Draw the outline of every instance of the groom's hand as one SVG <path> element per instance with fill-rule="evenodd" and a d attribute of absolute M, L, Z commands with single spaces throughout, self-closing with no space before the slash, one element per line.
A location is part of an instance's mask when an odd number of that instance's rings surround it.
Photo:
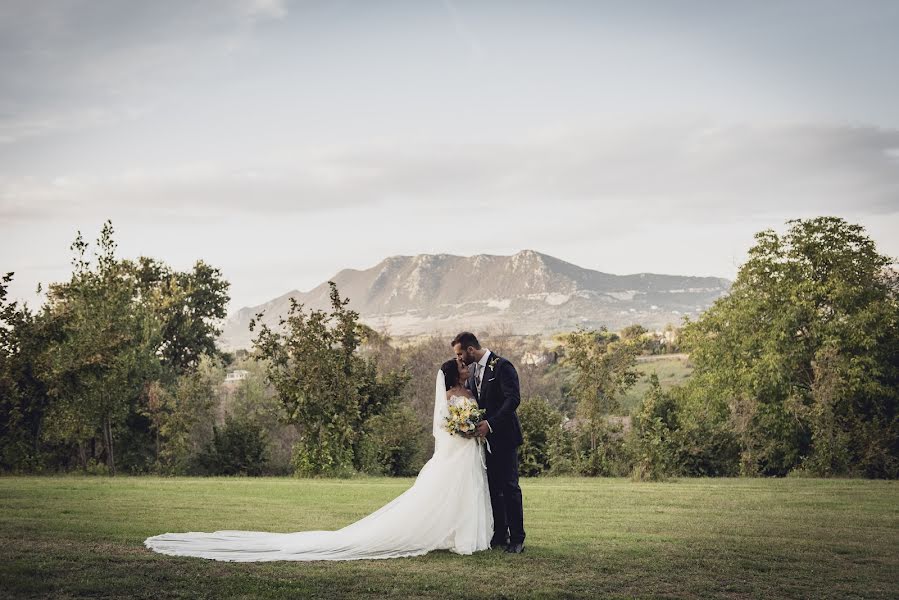
<path fill-rule="evenodd" d="M 477 424 L 475 432 L 477 436 L 482 437 L 486 437 L 489 432 L 489 426 L 486 420 L 482 420 Z"/>

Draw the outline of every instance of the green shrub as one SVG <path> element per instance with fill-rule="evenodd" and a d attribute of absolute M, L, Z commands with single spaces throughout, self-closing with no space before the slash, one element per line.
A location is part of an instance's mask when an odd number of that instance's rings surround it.
<path fill-rule="evenodd" d="M 406 405 L 391 405 L 384 414 L 377 415 L 367 420 L 365 424 L 366 429 L 357 448 L 357 456 L 360 471 L 371 475 L 410 476 L 416 475 L 424 463 L 424 450 L 428 433 L 419 421 L 413 409 Z"/>
<path fill-rule="evenodd" d="M 203 471 L 211 475 L 262 475 L 267 461 L 267 440 L 262 427 L 252 421 L 238 420 L 228 418 L 222 428 L 213 427 L 213 440 L 199 459 Z"/>
<path fill-rule="evenodd" d="M 521 424 L 523 436 L 523 443 L 519 448 L 519 471 L 522 476 L 536 476 L 550 472 L 552 465 L 551 456 L 554 437 L 561 431 L 562 423 L 562 415 L 544 399 L 539 397 L 532 397 L 522 401 L 517 411 Z"/>

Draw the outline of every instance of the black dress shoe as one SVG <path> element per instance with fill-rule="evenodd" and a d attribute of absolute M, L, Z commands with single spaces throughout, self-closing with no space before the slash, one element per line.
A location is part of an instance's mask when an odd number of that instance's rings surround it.
<path fill-rule="evenodd" d="M 505 549 L 509 546 L 507 541 L 498 541 L 500 540 L 493 541 L 493 539 L 490 543 L 490 548 L 493 549 Z"/>
<path fill-rule="evenodd" d="M 524 548 L 523 541 L 519 543 L 509 544 L 506 548 L 505 552 L 510 553 L 519 554 L 524 552 Z"/>

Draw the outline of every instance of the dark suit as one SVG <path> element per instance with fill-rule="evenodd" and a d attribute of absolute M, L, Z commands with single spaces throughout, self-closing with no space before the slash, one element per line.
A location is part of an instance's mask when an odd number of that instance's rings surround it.
<path fill-rule="evenodd" d="M 518 447 L 523 441 L 520 424 L 516 411 L 520 403 L 520 391 L 518 375 L 511 362 L 491 352 L 483 373 L 480 393 L 478 393 L 475 377 L 476 364 L 469 365 L 471 373 L 466 386 L 476 397 L 480 407 L 486 410 L 485 418 L 493 431 L 486 436 L 491 449 L 487 456 L 487 470 L 494 521 L 493 543 L 503 543 L 507 540 L 513 544 L 523 542 L 525 537 L 523 522 L 522 496 L 518 480 Z"/>

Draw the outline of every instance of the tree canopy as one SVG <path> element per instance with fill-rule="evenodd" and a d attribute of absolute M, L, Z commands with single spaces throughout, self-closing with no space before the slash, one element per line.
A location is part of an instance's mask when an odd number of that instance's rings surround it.
<path fill-rule="evenodd" d="M 894 259 L 880 254 L 862 227 L 835 217 L 790 221 L 788 231 L 783 236 L 770 229 L 759 233 L 729 293 L 684 330 L 696 371 L 690 385 L 710 402 L 727 402 L 741 446 L 741 469 L 747 473 L 782 474 L 801 467 L 819 474 L 857 472 L 871 476 L 896 476 L 899 465 L 899 427 L 896 408 L 899 391 L 899 287 Z"/>

